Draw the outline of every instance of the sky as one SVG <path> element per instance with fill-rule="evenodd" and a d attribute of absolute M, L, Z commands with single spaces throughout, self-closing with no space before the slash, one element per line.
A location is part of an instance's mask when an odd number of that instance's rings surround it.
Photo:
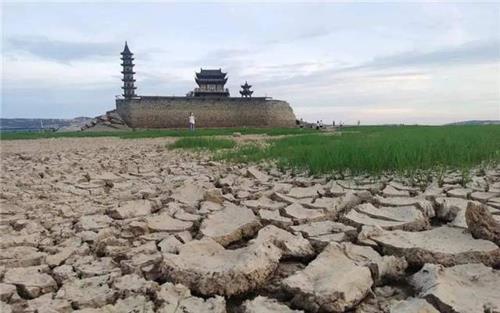
<path fill-rule="evenodd" d="M 7 2 L 2 3 L 2 81 L 1 116 L 8 118 L 67 118 L 99 115 L 115 107 L 115 97 L 121 93 L 120 53 L 126 40 L 134 55 L 138 95 L 183 96 L 195 87 L 194 73 L 201 68 L 219 68 L 228 73 L 228 87 L 233 96 L 239 96 L 240 85 L 246 81 L 253 86 L 254 96 L 267 96 L 289 102 L 298 118 L 311 121 L 375 124 L 395 123 L 416 124 L 440 124 L 473 119 L 500 119 L 500 3 L 384 3 L 318 2 L 314 3 L 282 2 L 261 3 L 253 2 L 186 3 L 180 2 L 115 2 L 111 1 L 38 3 L 34 2 Z"/>

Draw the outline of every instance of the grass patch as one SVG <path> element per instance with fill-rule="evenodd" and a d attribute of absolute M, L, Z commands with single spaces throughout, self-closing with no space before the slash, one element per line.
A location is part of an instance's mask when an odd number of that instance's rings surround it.
<path fill-rule="evenodd" d="M 204 149 L 212 151 L 216 151 L 222 149 L 230 149 L 236 147 L 236 141 L 229 139 L 207 138 L 197 137 L 191 137 L 185 138 L 178 139 L 175 143 L 168 145 L 168 149 Z"/>
<path fill-rule="evenodd" d="M 215 129 L 199 129 L 193 132 L 186 129 L 174 130 L 146 130 L 124 131 L 108 131 L 92 132 L 93 131 L 82 132 L 0 132 L 0 140 L 10 140 L 29 139 L 79 137 L 116 137 L 126 139 L 168 137 L 189 137 L 212 136 L 231 135 L 235 132 L 239 132 L 243 135 L 258 134 L 265 134 L 270 136 L 287 135 L 310 133 L 317 133 L 316 129 L 284 128 L 219 128 Z"/>
<path fill-rule="evenodd" d="M 333 136 L 314 134 L 288 137 L 271 141 L 267 147 L 247 146 L 218 155 L 218 158 L 231 160 L 239 162 L 254 162 L 266 159 L 275 160 L 280 167 L 307 171 L 311 174 L 340 173 L 347 171 L 354 173 L 365 173 L 378 174 L 387 171 L 405 173 L 428 169 L 443 168 L 460 169 L 464 170 L 485 162 L 500 162 L 500 125 L 486 125 L 484 126 L 443 126 L 439 127 L 425 126 L 390 127 L 360 127 L 346 128 L 341 136 Z"/>

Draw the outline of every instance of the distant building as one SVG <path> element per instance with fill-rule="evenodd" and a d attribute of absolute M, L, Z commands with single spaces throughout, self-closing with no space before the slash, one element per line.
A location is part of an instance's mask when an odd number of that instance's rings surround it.
<path fill-rule="evenodd" d="M 199 87 L 194 89 L 193 95 L 198 97 L 199 96 L 216 96 L 229 97 L 229 90 L 224 87 L 227 81 L 227 73 L 223 73 L 221 69 L 200 69 L 200 72 L 197 72 L 196 75 L 195 80 Z"/>
<path fill-rule="evenodd" d="M 136 97 L 135 91 L 136 87 L 134 85 L 135 81 L 134 76 L 135 72 L 133 70 L 134 65 L 133 62 L 134 58 L 133 57 L 133 53 L 129 50 L 127 42 L 125 42 L 125 46 L 123 52 L 121 52 L 121 58 L 122 62 L 121 64 L 123 68 L 122 72 L 123 76 L 122 80 L 123 82 L 123 97 L 127 99 L 131 98 Z"/>
<path fill-rule="evenodd" d="M 241 96 L 244 97 L 251 97 L 253 92 L 253 91 L 250 90 L 251 87 L 253 87 L 246 82 L 245 83 L 244 85 L 241 85 L 242 90 L 240 92 Z"/>
<path fill-rule="evenodd" d="M 153 96 L 137 95 L 134 76 L 134 57 L 126 42 L 121 55 L 122 64 L 123 97 L 116 98 L 116 112 L 127 126 L 133 128 L 184 128 L 188 126 L 188 118 L 191 112 L 196 116 L 196 127 L 295 127 L 296 120 L 292 109 L 287 102 L 266 97 L 252 97 L 253 92 L 247 82 L 242 86 L 241 97 L 230 97 L 230 92 L 225 86 L 228 79 L 227 74 L 220 69 L 202 69 L 195 73 L 195 81 L 198 86 L 184 96 L 180 97 L 172 96 Z"/>

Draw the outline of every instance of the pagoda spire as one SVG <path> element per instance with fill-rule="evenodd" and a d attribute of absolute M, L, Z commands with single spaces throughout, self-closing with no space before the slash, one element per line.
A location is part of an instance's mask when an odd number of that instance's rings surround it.
<path fill-rule="evenodd" d="M 136 97 L 135 91 L 136 87 L 134 85 L 135 81 L 134 76 L 135 72 L 133 70 L 134 65 L 133 60 L 134 60 L 133 55 L 128 46 L 127 42 L 125 42 L 124 50 L 121 53 L 121 58 L 122 62 L 121 64 L 123 68 L 122 72 L 123 76 L 122 80 L 123 82 L 123 96 L 127 99 L 131 98 Z"/>
<path fill-rule="evenodd" d="M 240 92 L 241 96 L 244 97 L 251 97 L 253 93 L 254 92 L 249 89 L 253 86 L 249 85 L 248 84 L 246 80 L 244 85 L 241 85 L 242 90 Z"/>

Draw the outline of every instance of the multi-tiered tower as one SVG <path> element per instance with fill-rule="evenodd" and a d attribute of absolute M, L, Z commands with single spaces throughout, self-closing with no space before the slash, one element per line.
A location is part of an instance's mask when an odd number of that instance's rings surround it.
<path fill-rule="evenodd" d="M 253 92 L 253 91 L 250 90 L 251 87 L 253 87 L 246 82 L 245 83 L 244 85 L 241 85 L 242 90 L 240 92 L 241 96 L 244 97 L 251 97 Z"/>
<path fill-rule="evenodd" d="M 126 99 L 130 99 L 136 97 L 135 91 L 136 87 L 134 85 L 135 81 L 134 76 L 135 72 L 133 70 L 134 65 L 133 62 L 134 58 L 131 52 L 128 47 L 127 42 L 125 42 L 125 46 L 123 52 L 121 52 L 122 58 L 121 56 L 123 70 L 122 71 L 123 77 L 122 82 L 123 80 L 123 95 Z"/>

